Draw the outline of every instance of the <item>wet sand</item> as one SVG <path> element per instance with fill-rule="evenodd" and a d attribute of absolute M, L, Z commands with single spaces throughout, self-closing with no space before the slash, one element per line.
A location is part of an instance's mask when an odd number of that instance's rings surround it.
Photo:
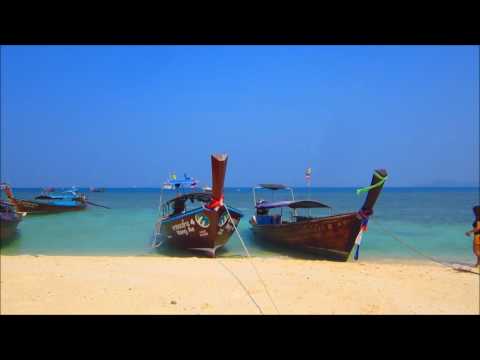
<path fill-rule="evenodd" d="M 177 258 L 173 257 L 35 256 L 22 255 L 18 256 L 1 256 L 1 314 L 261 314 L 277 314 L 276 310 L 250 262 L 255 264 L 280 314 L 480 314 L 480 276 L 443 267 L 435 264 L 401 263 L 349 262 L 345 263 L 315 260 L 272 258 L 236 259 Z"/>

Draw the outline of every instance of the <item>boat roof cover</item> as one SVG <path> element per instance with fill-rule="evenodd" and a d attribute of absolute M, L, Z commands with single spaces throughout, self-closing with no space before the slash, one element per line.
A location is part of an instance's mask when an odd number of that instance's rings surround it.
<path fill-rule="evenodd" d="M 288 187 L 284 185 L 280 184 L 259 184 L 260 187 L 263 188 L 272 190 L 287 189 Z"/>
<path fill-rule="evenodd" d="M 257 209 L 267 209 L 283 207 L 289 207 L 294 209 L 301 208 L 330 208 L 330 206 L 324 204 L 317 201 L 311 200 L 298 200 L 296 201 L 289 201 L 269 202 L 265 202 L 261 203 L 256 206 Z"/>
<path fill-rule="evenodd" d="M 180 200 L 186 201 L 188 200 L 206 202 L 204 203 L 210 202 L 213 198 L 212 194 L 211 193 L 203 192 L 193 192 L 195 193 L 190 193 L 179 196 L 176 197 L 168 201 L 167 204 Z"/>
<path fill-rule="evenodd" d="M 77 191 L 71 190 L 67 190 L 69 191 L 57 192 L 48 192 L 47 194 L 43 193 L 41 195 L 36 197 L 36 198 L 40 198 L 61 199 L 72 199 L 80 196 Z"/>

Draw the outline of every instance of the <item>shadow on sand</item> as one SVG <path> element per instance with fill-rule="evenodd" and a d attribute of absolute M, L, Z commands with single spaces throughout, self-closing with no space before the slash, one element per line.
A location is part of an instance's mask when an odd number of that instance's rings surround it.
<path fill-rule="evenodd" d="M 258 250 L 266 253 L 270 256 L 277 254 L 283 257 L 293 258 L 305 260 L 325 260 L 339 262 L 345 262 L 341 260 L 312 253 L 305 250 L 274 244 L 258 240 L 255 240 L 255 244 Z"/>

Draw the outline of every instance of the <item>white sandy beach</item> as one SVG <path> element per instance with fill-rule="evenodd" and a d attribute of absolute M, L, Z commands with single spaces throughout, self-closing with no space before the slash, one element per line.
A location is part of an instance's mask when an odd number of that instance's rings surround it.
<path fill-rule="evenodd" d="M 236 279 L 225 267 L 234 272 L 254 298 L 265 314 L 276 314 L 275 310 L 248 259 L 223 259 L 152 257 L 22 256 L 1 256 L 1 314 L 260 314 L 259 310 Z M 351 262 L 343 263 L 315 260 L 255 258 L 254 262 L 281 314 L 480 314 L 480 277 L 474 274 L 456 271 L 435 264 Z"/>

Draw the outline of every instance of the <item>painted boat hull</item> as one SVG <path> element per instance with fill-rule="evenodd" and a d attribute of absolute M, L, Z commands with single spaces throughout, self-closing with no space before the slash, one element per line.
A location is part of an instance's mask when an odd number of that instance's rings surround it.
<path fill-rule="evenodd" d="M 228 241 L 230 237 L 235 230 L 223 205 L 217 211 L 206 208 L 206 207 L 195 209 L 179 216 L 162 219 L 160 224 L 157 224 L 157 238 L 161 243 L 165 242 L 175 247 L 191 251 L 203 253 L 211 257 L 215 257 L 216 251 L 224 246 Z M 236 227 L 243 215 L 232 208 L 228 208 Z"/>
<path fill-rule="evenodd" d="M 57 213 L 71 211 L 77 211 L 82 210 L 86 208 L 86 203 L 82 201 L 76 201 L 77 205 L 73 206 L 61 206 L 46 202 L 42 202 L 21 200 L 17 200 L 14 204 L 15 207 L 18 212 L 25 212 L 28 214 L 40 214 Z"/>
<path fill-rule="evenodd" d="M 323 258 L 334 260 L 345 261 L 347 260 L 355 244 L 355 240 L 360 230 L 362 219 L 357 213 L 348 213 L 291 223 L 277 224 L 268 224 L 264 225 L 252 224 L 252 230 L 256 239 L 277 245 L 285 246 L 307 252 L 316 254 Z"/>
<path fill-rule="evenodd" d="M 22 220 L 22 216 L 17 214 L 12 215 L 8 214 L 10 216 L 2 216 L 0 219 L 0 240 L 7 240 L 11 238 L 16 234 L 18 225 Z"/>

